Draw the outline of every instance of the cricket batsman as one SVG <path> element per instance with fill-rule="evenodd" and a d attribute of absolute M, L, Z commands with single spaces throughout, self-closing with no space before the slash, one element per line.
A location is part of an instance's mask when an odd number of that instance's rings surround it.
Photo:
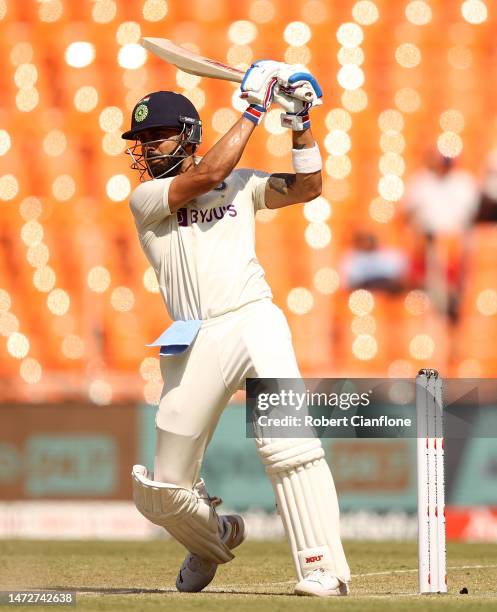
<path fill-rule="evenodd" d="M 194 156 L 202 137 L 201 121 L 195 108 L 185 96 L 169 91 L 157 91 L 142 98 L 133 109 L 131 128 L 122 137 L 136 142 L 127 150 L 142 181 L 134 190 L 129 201 L 141 245 L 158 278 L 159 288 L 173 323 L 153 344 L 160 347 L 160 363 L 164 386 L 156 416 L 156 446 L 153 475 L 142 465 L 132 467 L 134 499 L 137 508 L 147 519 L 164 528 L 189 551 L 178 573 L 176 584 L 178 591 L 199 592 L 213 580 L 218 565 L 233 560 L 233 551 L 245 539 L 245 526 L 241 516 L 217 514 L 220 499 L 210 496 L 199 474 L 205 452 L 221 414 L 236 389 L 244 388 L 245 378 L 300 378 L 288 324 L 282 310 L 276 306 L 255 252 L 255 216 L 258 210 L 279 208 L 312 200 L 321 193 L 321 155 L 310 128 L 309 111 L 320 102 L 322 92 L 315 78 L 302 66 L 264 60 L 252 63 L 241 84 L 241 95 L 249 106 L 229 131 L 201 158 Z M 255 442 L 275 492 L 277 507 L 285 528 L 297 576 L 295 594 L 328 597 L 348 594 L 349 570 L 339 534 L 339 508 L 333 480 L 319 439 L 259 439 Z M 292 130 L 294 174 L 268 174 L 257 170 L 236 168 L 247 143 L 273 101 L 283 107 L 282 124 Z"/>

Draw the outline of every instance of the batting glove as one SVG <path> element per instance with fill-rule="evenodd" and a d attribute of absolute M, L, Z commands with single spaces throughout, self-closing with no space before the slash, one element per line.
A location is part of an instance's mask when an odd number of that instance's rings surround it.
<path fill-rule="evenodd" d="M 309 110 L 314 106 L 322 105 L 322 91 L 314 76 L 308 72 L 305 66 L 297 64 L 295 65 L 284 64 L 277 73 L 278 86 L 274 97 L 274 101 L 280 104 L 287 113 L 281 115 L 281 126 L 296 130 L 303 130 L 310 127 Z"/>
<path fill-rule="evenodd" d="M 277 81 L 276 75 L 282 63 L 269 60 L 261 60 L 252 64 L 244 76 L 241 86 L 241 93 L 240 97 L 250 103 L 243 115 L 257 125 L 262 121 L 264 114 L 269 107 L 272 101 Z"/>

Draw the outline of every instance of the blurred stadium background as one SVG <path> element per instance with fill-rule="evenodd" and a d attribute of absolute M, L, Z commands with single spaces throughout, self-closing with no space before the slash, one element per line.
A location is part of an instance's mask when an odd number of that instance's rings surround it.
<path fill-rule="evenodd" d="M 169 323 L 152 271 L 140 249 L 126 200 L 138 177 L 131 172 L 120 135 L 138 98 L 155 89 L 173 89 L 187 95 L 199 109 L 204 125 L 203 153 L 236 120 L 242 107 L 233 84 L 186 75 L 145 52 L 138 44 L 140 36 L 165 36 L 202 54 L 246 69 L 252 60 L 268 57 L 306 64 L 317 76 L 325 92 L 324 105 L 313 111 L 313 128 L 325 160 L 323 195 L 308 205 L 258 214 L 258 252 L 277 302 L 288 315 L 302 372 L 307 376 L 413 376 L 421 366 L 436 367 L 444 377 L 494 377 L 497 373 L 497 295 L 495 246 L 497 227 L 491 216 L 429 241 L 430 262 L 437 261 L 439 272 L 434 285 L 429 266 L 419 275 L 420 236 L 406 215 L 405 194 L 411 177 L 433 151 L 471 174 L 476 189 L 481 191 L 491 168 L 487 157 L 497 145 L 496 95 L 497 11 L 491 0 L 344 0 L 236 0 L 94 0 L 0 0 L 0 379 L 2 407 L 0 411 L 0 535 L 47 537 L 138 537 L 154 534 L 130 504 L 129 467 L 138 460 L 150 464 L 153 447 L 153 414 L 162 388 L 156 352 L 146 347 Z M 345 512 L 345 535 L 403 537 L 414 534 L 415 485 L 412 441 L 341 441 L 326 441 Z M 272 510 L 272 495 L 250 441 L 244 437 L 244 417 L 238 396 L 225 414 L 205 462 L 208 486 L 234 509 L 253 510 L 261 537 L 273 531 L 273 523 L 257 519 L 257 512 Z M 479 438 L 459 448 L 459 461 L 449 475 L 450 532 L 453 537 L 497 540 L 497 449 Z M 279 127 L 279 109 L 272 109 L 250 142 L 241 165 L 269 171 L 291 171 L 290 135 Z M 403 261 L 395 287 L 351 284 L 345 259 L 357 248 L 360 235 Z M 457 317 L 447 308 L 448 269 L 465 278 L 457 294 Z M 393 512 L 390 521 L 373 521 L 371 512 Z"/>

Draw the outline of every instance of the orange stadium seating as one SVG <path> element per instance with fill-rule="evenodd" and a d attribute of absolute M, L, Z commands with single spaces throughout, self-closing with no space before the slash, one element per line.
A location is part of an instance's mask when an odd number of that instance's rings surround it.
<path fill-rule="evenodd" d="M 129 122 L 130 109 L 145 92 L 172 88 L 187 95 L 198 106 L 204 125 L 204 152 L 239 115 L 232 103 L 234 84 L 189 76 L 136 48 L 140 36 L 164 36 L 245 69 L 252 60 L 269 57 L 304 62 L 317 75 L 325 93 L 323 106 L 313 110 L 313 128 L 325 161 L 323 194 L 319 202 L 259 215 L 257 249 L 277 302 L 288 316 L 302 373 L 309 376 L 411 376 L 421 367 L 437 367 L 444 376 L 496 376 L 497 368 L 496 225 L 476 226 L 470 233 L 460 322 L 451 326 L 426 297 L 409 289 L 393 295 L 377 290 L 351 294 L 338 279 L 341 258 L 355 231 L 364 229 L 376 235 L 381 244 L 413 252 L 415 242 L 402 213 L 402 185 L 437 144 L 478 177 L 485 157 L 497 143 L 496 79 L 490 77 L 497 55 L 497 12 L 494 3 L 487 0 L 488 13 L 463 14 L 459 1 L 431 0 L 427 2 L 372 0 L 333 2 L 325 0 L 189 0 L 183 3 L 170 0 L 63 0 L 31 1 L 0 0 L 0 328 L 0 382 L 4 397 L 12 401 L 62 399 L 88 393 L 96 403 L 131 398 L 156 403 L 159 391 L 157 352 L 146 347 L 170 322 L 137 239 L 126 199 L 139 178 L 130 168 L 119 134 Z M 250 142 L 241 165 L 268 171 L 291 171 L 289 135 L 280 131 L 277 113 L 271 113 Z M 382 191 L 378 183 L 384 172 L 397 181 Z M 441 114 L 452 109 L 452 125 L 441 124 Z M 438 244 L 446 255 L 449 241 Z M 364 74 L 364 85 L 351 83 Z"/>

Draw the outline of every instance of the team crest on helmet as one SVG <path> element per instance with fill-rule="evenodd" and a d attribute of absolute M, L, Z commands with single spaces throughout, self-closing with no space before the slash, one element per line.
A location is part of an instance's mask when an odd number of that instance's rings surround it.
<path fill-rule="evenodd" d="M 142 122 L 147 117 L 148 113 L 148 107 L 144 104 L 140 104 L 135 110 L 134 117 L 136 122 Z"/>

